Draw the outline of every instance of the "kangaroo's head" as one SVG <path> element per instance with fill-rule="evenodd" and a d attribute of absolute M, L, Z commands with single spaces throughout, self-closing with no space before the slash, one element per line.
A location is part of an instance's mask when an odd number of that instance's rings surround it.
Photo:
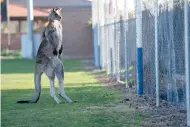
<path fill-rule="evenodd" d="M 53 10 L 52 8 L 48 17 L 49 20 L 52 21 L 56 20 L 61 21 L 62 17 L 61 16 L 61 11 L 60 13 L 61 9 L 62 8 L 53 8 Z"/>

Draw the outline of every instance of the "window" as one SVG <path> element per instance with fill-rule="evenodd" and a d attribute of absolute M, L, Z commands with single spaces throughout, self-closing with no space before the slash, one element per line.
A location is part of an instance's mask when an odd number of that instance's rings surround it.
<path fill-rule="evenodd" d="M 22 33 L 27 33 L 28 32 L 27 29 L 28 31 L 27 21 L 21 21 L 20 24 L 20 28 L 21 26 L 20 31 Z M 37 31 L 43 26 L 43 22 L 39 20 L 40 21 L 33 21 L 33 31 Z"/>
<path fill-rule="evenodd" d="M 27 29 L 28 31 L 27 26 L 27 21 L 21 21 L 20 24 L 20 28 L 21 26 L 20 31 L 22 33 L 27 33 Z"/>
<path fill-rule="evenodd" d="M 10 21 L 9 23 L 9 27 L 10 31 L 9 32 L 12 33 L 18 33 L 19 31 L 18 27 L 19 29 L 19 22 L 17 21 Z M 8 23 L 6 22 L 2 22 L 1 25 L 1 33 L 8 33 L 8 27 Z"/>

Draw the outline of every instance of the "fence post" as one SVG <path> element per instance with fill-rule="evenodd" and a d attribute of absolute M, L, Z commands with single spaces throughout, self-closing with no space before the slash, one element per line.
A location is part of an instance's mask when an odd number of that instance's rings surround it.
<path fill-rule="evenodd" d="M 10 44 L 11 46 L 10 37 L 11 33 L 10 32 L 10 17 L 8 12 L 9 0 L 4 1 L 6 2 L 6 7 L 7 11 L 6 9 L 7 15 L 7 19 L 8 33 L 8 37 L 7 35 L 8 43 L 8 50 L 10 50 Z"/>
<path fill-rule="evenodd" d="M 118 5 L 118 0 L 116 0 L 116 11 L 115 15 L 116 13 L 115 18 L 115 58 L 116 64 L 115 62 L 116 68 L 116 76 L 117 82 L 120 82 L 120 30 L 121 32 L 120 26 L 121 22 L 119 10 Z"/>
<path fill-rule="evenodd" d="M 97 4 L 97 0 L 94 0 L 93 3 L 94 12 L 93 13 L 93 22 L 94 26 L 93 31 L 93 37 L 94 41 L 93 39 L 94 43 L 94 63 L 97 68 L 98 64 L 98 28 L 97 30 L 98 26 L 97 23 L 98 25 L 98 13 Z"/>
<path fill-rule="evenodd" d="M 188 38 L 188 27 L 189 29 L 188 24 L 188 0 L 184 0 L 184 28 L 185 32 L 184 30 L 185 46 L 185 66 L 186 74 L 185 72 L 186 82 L 186 95 L 187 111 L 187 126 L 190 126 L 190 61 L 189 56 L 190 58 L 189 50 L 190 46 Z"/>
<path fill-rule="evenodd" d="M 115 61 L 114 56 L 114 50 L 115 52 L 114 47 L 114 38 L 115 30 L 114 32 L 115 29 L 114 28 L 116 27 L 112 26 L 111 26 L 109 31 L 110 33 L 110 39 L 111 37 L 110 42 L 110 71 L 111 73 L 110 78 L 113 78 L 114 74 L 115 70 L 114 72 L 115 66 L 114 59 Z M 110 22 L 114 24 L 114 21 L 112 21 Z"/>
<path fill-rule="evenodd" d="M 30 51 L 32 51 L 29 57 L 32 58 L 34 58 L 34 49 L 33 34 L 33 22 L 34 18 L 33 13 L 33 0 L 27 0 L 27 25 L 28 29 L 27 33 L 28 31 L 27 35 L 28 39 L 28 43 L 31 43 L 32 47 L 31 46 L 32 50 Z"/>
<path fill-rule="evenodd" d="M 142 41 L 142 9 L 141 11 L 142 5 L 142 1 L 140 0 L 136 0 L 136 38 L 137 54 L 137 93 L 138 95 L 142 95 L 143 93 L 143 56 Z"/>
<path fill-rule="evenodd" d="M 106 7 L 105 12 L 106 10 L 105 18 L 106 18 L 105 22 L 106 26 L 105 28 L 106 34 L 106 52 L 107 56 L 106 54 L 106 59 L 107 63 L 106 61 L 107 65 L 106 64 L 107 68 L 107 75 L 111 74 L 110 73 L 110 63 L 109 48 L 109 24 L 108 26 L 109 22 L 109 6 L 110 2 L 111 1 L 107 0 L 104 2 L 106 3 Z"/>
<path fill-rule="evenodd" d="M 96 52 L 95 54 L 95 1 L 92 1 L 92 38 L 93 42 L 92 46 L 93 52 L 93 63 L 95 64 L 96 59 L 95 56 Z"/>
<path fill-rule="evenodd" d="M 104 7 L 105 9 L 104 4 L 105 6 L 105 0 L 99 0 L 100 2 L 100 9 L 99 7 L 100 13 L 100 38 L 101 42 L 100 40 L 101 44 L 100 43 L 101 50 L 100 48 L 101 52 L 100 50 L 101 54 L 100 58 L 101 56 L 101 62 L 100 60 L 101 66 L 102 67 L 100 68 L 105 69 L 105 63 L 106 61 L 105 54 L 106 56 L 105 51 L 106 53 L 105 49 L 106 51 L 105 46 L 106 46 L 105 37 L 105 27 L 104 29 L 105 25 L 105 12 Z"/>
<path fill-rule="evenodd" d="M 156 77 L 156 105 L 158 108 L 159 104 L 160 100 L 159 101 L 160 97 L 159 96 L 160 92 L 159 94 L 160 89 L 159 78 L 159 67 L 158 52 L 158 0 L 155 0 L 154 6 L 155 12 L 154 10 L 155 15 L 154 13 L 155 17 L 155 71 L 156 75 L 155 73 Z"/>
<path fill-rule="evenodd" d="M 127 77 L 129 77 L 128 70 L 128 50 L 127 45 L 128 47 L 127 43 L 127 39 L 128 27 L 128 5 L 127 1 L 129 0 L 124 0 L 124 37 L 125 45 L 124 50 L 125 48 L 125 74 L 126 88 L 130 87 L 129 86 L 128 83 L 129 78 Z"/>
<path fill-rule="evenodd" d="M 108 41 L 109 47 L 109 59 L 110 57 L 109 61 L 110 73 L 110 80 L 112 78 L 114 71 L 114 67 L 112 66 L 114 66 L 113 62 L 114 64 L 113 60 L 114 62 L 113 57 L 113 49 L 114 45 L 113 47 L 114 41 L 113 36 L 114 38 L 114 32 L 113 25 L 110 25 L 114 23 L 113 20 L 114 19 L 113 14 L 112 8 L 113 9 L 112 3 L 113 5 L 113 0 L 109 0 L 109 20 L 108 21 L 109 25 L 108 29 L 109 37 Z"/>
<path fill-rule="evenodd" d="M 117 81 L 117 48 L 116 41 L 117 43 L 116 38 L 117 31 L 116 30 L 117 26 L 116 21 L 117 23 L 117 0 L 113 0 L 114 9 L 113 18 L 113 22 L 112 20 L 113 24 L 113 34 L 112 32 L 113 36 L 113 40 L 112 43 L 113 41 L 112 45 L 113 43 L 112 50 L 112 54 L 113 52 L 112 57 L 112 63 L 113 61 L 112 65 L 113 69 L 112 67 L 113 72 L 113 76 L 115 79 L 115 76 Z"/>
<path fill-rule="evenodd" d="M 98 10 L 97 15 L 97 45 L 98 43 L 97 48 L 97 58 L 98 56 L 97 61 L 98 65 L 98 69 L 101 69 L 101 42 L 100 27 L 100 13 L 101 15 L 100 10 L 100 0 L 97 0 L 97 12 Z"/>

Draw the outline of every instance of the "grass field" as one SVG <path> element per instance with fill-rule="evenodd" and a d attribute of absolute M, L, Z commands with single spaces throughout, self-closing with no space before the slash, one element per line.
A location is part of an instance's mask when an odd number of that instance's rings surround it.
<path fill-rule="evenodd" d="M 1 64 L 1 114 L 1 123 L 2 127 L 138 127 L 141 123 L 143 119 L 142 116 L 137 113 L 131 108 L 123 104 L 118 104 L 116 103 L 120 98 L 121 93 L 114 89 L 103 87 L 89 72 L 85 72 L 84 66 L 82 64 L 80 60 L 64 60 L 65 72 L 65 92 L 72 100 L 77 102 L 72 103 L 68 103 L 63 99 L 58 96 L 58 86 L 57 79 L 55 83 L 56 89 L 56 94 L 64 103 L 59 105 L 51 98 L 49 90 L 49 82 L 45 75 L 42 76 L 42 92 L 41 97 L 38 103 L 34 104 L 16 104 L 16 101 L 23 99 L 29 99 L 33 96 L 34 90 L 33 80 L 34 62 L 33 60 L 9 59 L 2 59 Z"/>

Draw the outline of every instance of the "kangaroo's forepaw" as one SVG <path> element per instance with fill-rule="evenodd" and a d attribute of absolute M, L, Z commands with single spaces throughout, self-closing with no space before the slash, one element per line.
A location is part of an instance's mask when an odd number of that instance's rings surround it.
<path fill-rule="evenodd" d="M 53 53 L 56 57 L 57 55 L 58 54 L 56 49 L 55 50 L 54 48 Z"/>

